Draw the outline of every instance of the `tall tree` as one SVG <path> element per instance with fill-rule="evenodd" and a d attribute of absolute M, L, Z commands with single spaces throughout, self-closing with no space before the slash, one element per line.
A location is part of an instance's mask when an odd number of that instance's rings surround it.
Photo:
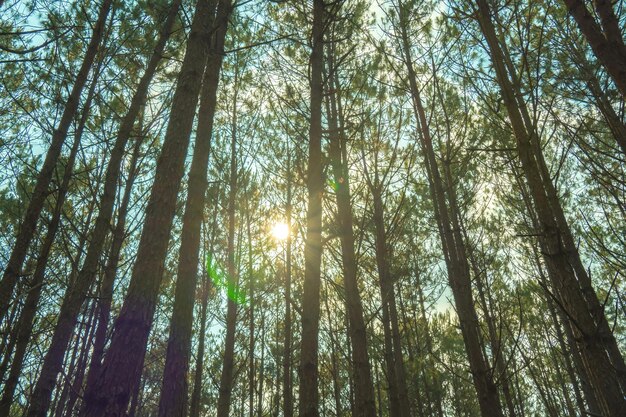
<path fill-rule="evenodd" d="M 338 232 L 341 242 L 342 261 L 344 284 L 349 325 L 349 334 L 352 347 L 352 362 L 354 378 L 355 404 L 355 415 L 361 417 L 372 417 L 376 415 L 374 391 L 369 360 L 366 328 L 357 277 L 357 268 L 350 188 L 349 173 L 347 167 L 347 155 L 344 124 L 338 74 L 339 69 L 336 63 L 334 42 L 327 48 L 328 64 L 328 85 L 332 87 L 327 95 L 328 123 L 330 133 L 329 140 L 329 158 L 332 166 L 334 190 L 336 195 Z M 337 15 L 338 11 L 333 9 L 333 14 Z"/>
<path fill-rule="evenodd" d="M 434 149 L 428 121 L 417 82 L 408 33 L 408 8 L 399 0 L 397 6 L 399 32 L 404 63 L 406 67 L 414 114 L 419 129 L 418 133 L 429 183 L 430 193 L 434 206 L 434 210 L 445 259 L 449 283 L 452 291 L 470 368 L 480 407 L 482 416 L 504 416 L 498 392 L 493 376 L 484 354 L 480 328 L 472 292 L 470 270 L 466 248 L 458 223 L 458 214 L 454 209 L 455 204 L 448 203 L 453 196 L 445 188 Z"/>
<path fill-rule="evenodd" d="M 189 183 L 182 232 L 173 312 L 170 324 L 170 329 L 159 409 L 159 416 L 187 416 L 187 404 L 188 382 L 186 376 L 189 368 L 193 315 L 193 304 L 188 301 L 193 298 L 196 288 L 200 246 L 200 231 L 204 212 L 207 181 L 208 160 L 211 147 L 211 138 L 213 131 L 213 120 L 217 102 L 217 91 L 224 52 L 224 42 L 227 30 L 228 18 L 232 9 L 230 1 L 224 0 L 219 3 L 215 21 L 216 29 L 204 75 L 194 151 L 189 176 Z"/>
<path fill-rule="evenodd" d="M 239 87 L 239 68 L 235 68 L 233 87 L 234 88 L 231 121 L 230 164 L 228 211 L 227 276 L 228 289 L 227 293 L 226 332 L 224 344 L 223 362 L 220 379 L 217 406 L 217 417 L 227 417 L 230 412 L 234 373 L 235 336 L 237 321 L 237 300 L 235 296 L 239 281 L 238 270 L 235 259 L 236 198 L 238 183 L 237 145 L 238 133 L 238 110 L 237 106 Z"/>
<path fill-rule="evenodd" d="M 322 75 L 324 62 L 325 0 L 314 0 L 311 42 L 312 49 L 310 57 L 310 116 L 307 179 L 308 198 L 305 249 L 305 265 L 302 310 L 302 328 L 301 355 L 299 369 L 300 376 L 299 399 L 299 413 L 301 417 L 319 417 L 319 402 L 318 383 L 319 373 L 318 364 L 320 304 L 320 289 L 322 246 L 322 197 L 323 191 L 321 138 L 322 140 L 322 109 L 323 87 Z"/>
<path fill-rule="evenodd" d="M 92 387 L 87 387 L 94 395 L 86 400 L 86 415 L 92 417 L 110 415 L 120 415 L 126 412 L 131 392 L 139 383 L 149 333 L 152 325 L 173 219 L 175 212 L 177 197 L 184 169 L 184 163 L 197 104 L 201 82 L 210 46 L 211 30 L 215 12 L 210 0 L 199 0 L 196 6 L 191 31 L 172 104 L 169 121 L 155 175 L 131 280 L 121 311 L 114 325 L 112 340 L 99 374 Z"/>

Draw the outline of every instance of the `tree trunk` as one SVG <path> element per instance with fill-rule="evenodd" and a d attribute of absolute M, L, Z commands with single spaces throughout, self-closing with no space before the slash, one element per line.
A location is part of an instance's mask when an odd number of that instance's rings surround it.
<path fill-rule="evenodd" d="M 342 160 L 342 149 L 345 145 L 343 134 L 344 125 L 342 117 L 338 83 L 335 77 L 337 69 L 334 65 L 334 46 L 331 46 L 329 55 L 329 73 L 333 74 L 329 82 L 334 87 L 329 95 L 328 114 L 330 137 L 329 155 L 332 165 L 334 178 L 333 182 L 337 203 L 337 215 L 338 231 L 341 243 L 343 275 L 348 317 L 350 322 L 349 333 L 352 349 L 352 361 L 355 397 L 355 417 L 376 417 L 375 399 L 367 347 L 367 335 L 357 278 L 357 271 L 351 203 L 350 199 L 349 176 L 346 166 L 347 162 Z"/>
<path fill-rule="evenodd" d="M 320 290 L 322 243 L 322 195 L 323 191 L 321 147 L 322 129 L 321 110 L 323 90 L 322 74 L 323 68 L 323 47 L 325 4 L 324 0 L 313 0 L 312 43 L 310 81 L 311 92 L 310 99 L 309 154 L 307 173 L 308 202 L 307 211 L 307 226 L 305 244 L 305 269 L 303 289 L 301 357 L 299 368 L 300 377 L 299 390 L 299 417 L 318 417 L 319 413 L 318 374 L 318 344 L 320 309 Z"/>
<path fill-rule="evenodd" d="M 182 230 L 174 303 L 159 406 L 159 416 L 183 417 L 187 415 L 188 385 L 187 376 L 190 358 L 193 316 L 193 303 L 189 302 L 195 296 L 200 244 L 200 232 L 204 211 L 207 186 L 207 175 L 214 116 L 217 99 L 217 91 L 224 52 L 224 44 L 227 28 L 228 19 L 231 9 L 229 1 L 222 1 L 215 19 L 218 28 L 214 36 L 213 43 L 205 71 L 202 89 L 195 146 L 189 176 L 189 183 Z M 214 9 L 215 0 L 210 5 Z"/>
<path fill-rule="evenodd" d="M 437 221 L 446 263 L 449 283 L 453 294 L 473 381 L 478 397 L 481 413 L 485 417 L 504 417 L 497 389 L 491 371 L 483 354 L 480 328 L 472 294 L 470 271 L 464 242 L 458 229 L 453 226 L 454 216 L 446 201 L 445 191 L 433 147 L 427 120 L 423 107 L 412 61 L 407 31 L 406 12 L 399 0 L 399 14 L 401 37 L 404 59 L 407 69 L 415 116 L 419 127 L 420 139 Z"/>
<path fill-rule="evenodd" d="M 200 325 L 200 331 L 198 336 L 199 342 L 195 369 L 193 390 L 191 395 L 189 417 L 200 417 L 201 411 L 200 399 L 201 399 L 204 365 L 205 345 L 208 310 L 208 303 L 211 286 L 207 271 L 205 266 L 202 273 L 203 278 L 202 287 L 202 299 Z M 205 246 L 204 260 L 206 261 L 208 257 L 213 251 L 216 234 L 217 213 L 215 213 L 210 232 L 208 253 Z M 215 204 L 216 210 L 219 205 Z M 208 241 L 205 236 L 204 242 Z"/>
<path fill-rule="evenodd" d="M 234 351 L 237 314 L 237 305 L 236 290 L 238 283 L 237 268 L 235 262 L 235 234 L 236 216 L 237 174 L 237 156 L 236 152 L 237 126 L 238 72 L 236 68 L 235 72 L 233 106 L 232 121 L 230 173 L 228 212 L 228 241 L 227 245 L 228 267 L 228 279 L 226 326 L 226 330 L 223 365 L 221 372 L 217 410 L 217 417 L 228 417 L 230 410 L 230 405 L 233 383 Z"/>
<path fill-rule="evenodd" d="M 283 417 L 293 417 L 292 367 L 292 329 L 291 306 L 291 299 L 292 259 L 291 260 L 293 226 L 292 225 L 292 186 L 291 163 L 291 154 L 288 147 L 287 152 L 288 159 L 287 166 L 287 191 L 286 214 L 286 221 L 289 228 L 289 232 L 286 240 L 285 269 L 285 308 L 284 331 L 283 362 Z"/>
<path fill-rule="evenodd" d="M 587 40 L 596 57 L 604 67 L 615 83 L 622 96 L 626 98 L 626 47 L 623 40 L 620 28 L 612 7 L 612 2 L 607 0 L 595 0 L 596 10 L 600 17 L 601 25 L 600 27 L 582 0 L 564 0 L 565 5 L 577 24 L 580 30 Z"/>
<path fill-rule="evenodd" d="M 59 124 L 53 133 L 51 143 L 40 171 L 23 220 L 19 228 L 18 234 L 0 284 L 0 324 L 9 310 L 9 305 L 31 242 L 34 236 L 39 217 L 48 194 L 48 189 L 54 169 L 58 160 L 70 126 L 75 117 L 79 104 L 81 94 L 86 83 L 104 33 L 107 18 L 111 9 L 113 0 L 103 0 L 93 32 L 85 53 L 82 63 L 71 91 L 66 103 Z"/>
<path fill-rule="evenodd" d="M 119 316 L 114 325 L 112 341 L 98 376 L 90 389 L 93 395 L 86 399 L 86 416 L 99 417 L 125 414 L 133 387 L 138 386 L 143 365 L 144 356 L 156 306 L 177 199 L 178 192 L 184 170 L 184 161 L 186 156 L 203 73 L 210 44 L 213 11 L 210 7 L 210 0 L 198 0 L 188 43 L 173 99 L 170 116 L 160 157 L 157 163 L 155 177 L 146 211 L 146 215 L 128 291 Z"/>
<path fill-rule="evenodd" d="M 518 153 L 530 192 L 540 227 L 540 242 L 546 261 L 552 285 L 561 304 L 573 321 L 580 336 L 582 354 L 592 373 L 591 383 L 595 391 L 602 399 L 604 412 L 611 416 L 618 416 L 626 406 L 620 384 L 623 361 L 597 298 L 591 287 L 590 279 L 583 267 L 553 185 L 550 180 L 534 128 L 523 121 L 525 110 L 521 109 L 506 67 L 504 58 L 491 19 L 488 5 L 485 0 L 478 0 L 480 25 L 489 47 L 501 91 L 517 143 Z"/>

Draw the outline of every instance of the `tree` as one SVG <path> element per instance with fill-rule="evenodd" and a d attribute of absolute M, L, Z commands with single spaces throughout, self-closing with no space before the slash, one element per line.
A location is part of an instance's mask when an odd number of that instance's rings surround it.
<path fill-rule="evenodd" d="M 320 310 L 320 289 L 322 242 L 322 196 L 323 192 L 321 143 L 322 135 L 322 103 L 323 89 L 322 76 L 324 60 L 324 51 L 325 5 L 324 0 L 313 0 L 313 17 L 311 41 L 312 45 L 310 60 L 310 116 L 307 176 L 308 201 L 305 252 L 305 270 L 302 309 L 302 328 L 301 355 L 299 368 L 300 380 L 299 394 L 300 398 L 299 412 L 301 417 L 315 417 L 319 416 L 318 369 L 318 341 Z"/>
<path fill-rule="evenodd" d="M 146 217 L 130 284 L 123 307 L 114 325 L 112 340 L 99 374 L 92 387 L 87 387 L 94 395 L 87 399 L 86 415 L 92 417 L 124 413 L 127 408 L 131 393 L 138 386 L 149 332 L 151 326 L 163 271 L 163 263 L 169 240 L 178 191 L 183 173 L 185 158 L 198 98 L 201 80 L 210 44 L 212 16 L 214 12 L 209 1 L 200 0 L 197 5 L 186 51 L 171 109 L 167 132 L 157 166 L 149 203 L 146 209 Z"/>

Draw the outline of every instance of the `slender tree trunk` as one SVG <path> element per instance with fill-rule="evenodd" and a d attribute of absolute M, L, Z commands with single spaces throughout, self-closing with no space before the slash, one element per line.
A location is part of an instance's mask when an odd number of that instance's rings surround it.
<path fill-rule="evenodd" d="M 0 283 L 0 322 L 1 324 L 9 308 L 9 305 L 31 242 L 34 236 L 40 214 L 48 194 L 48 189 L 52 176 L 53 171 L 57 163 L 70 126 L 75 117 L 79 104 L 81 94 L 86 83 L 104 33 L 107 18 L 111 9 L 113 0 L 103 0 L 93 32 L 85 53 L 82 63 L 69 96 L 65 104 L 64 110 L 59 123 L 52 136 L 52 141 L 48 150 L 42 167 L 40 171 L 23 220 L 19 228 L 17 237 Z"/>
<path fill-rule="evenodd" d="M 265 363 L 266 325 L 265 323 L 266 315 L 264 311 L 261 311 L 261 333 L 260 338 L 261 354 L 259 368 L 259 381 L 257 398 L 257 402 L 256 413 L 257 417 L 263 417 L 263 401 L 264 393 L 265 371 Z"/>
<path fill-rule="evenodd" d="M 203 73 L 210 44 L 213 11 L 210 6 L 211 0 L 198 0 L 188 43 L 173 99 L 167 130 L 156 169 L 155 177 L 146 211 L 146 215 L 128 291 L 119 316 L 115 322 L 111 344 L 97 378 L 90 389 L 94 395 L 86 399 L 86 415 L 90 417 L 121 415 L 126 412 L 132 389 L 139 385 L 145 352 L 156 306 L 180 184 L 184 170 L 184 161 L 186 156 Z"/>
<path fill-rule="evenodd" d="M 507 71 L 504 58 L 491 20 L 489 7 L 485 0 L 478 0 L 480 25 L 490 50 L 498 81 L 517 143 L 518 153 L 534 205 L 540 226 L 540 241 L 545 257 L 553 287 L 560 302 L 567 312 L 580 335 L 582 353 L 593 376 L 590 382 L 602 400 L 604 412 L 611 416 L 618 416 L 626 407 L 626 403 L 620 386 L 623 361 L 591 284 L 589 277 L 583 267 L 557 196 L 548 174 L 534 129 L 524 119 L 517 97 Z"/>
<path fill-rule="evenodd" d="M 449 283 L 453 294 L 473 381 L 478 397 L 481 413 L 485 417 L 502 417 L 503 413 L 497 389 L 492 374 L 482 350 L 482 343 L 479 325 L 473 299 L 469 266 L 465 246 L 459 230 L 453 226 L 454 216 L 446 202 L 445 191 L 433 147 L 427 120 L 422 103 L 410 52 L 407 30 L 406 11 L 399 0 L 399 13 L 401 38 L 405 64 L 407 69 L 415 116 L 418 122 L 421 144 L 430 185 L 431 194 L 433 201 L 446 263 Z"/>
<path fill-rule="evenodd" d="M 320 289 L 322 242 L 322 195 L 323 191 L 321 147 L 322 129 L 322 107 L 323 84 L 322 80 L 323 62 L 323 46 L 325 5 L 324 0 L 313 0 L 312 43 L 310 81 L 311 92 L 310 101 L 309 156 L 307 171 L 308 204 L 307 211 L 307 227 L 305 243 L 305 272 L 303 288 L 301 356 L 299 371 L 300 375 L 299 390 L 299 417 L 318 417 L 319 413 L 318 374 L 318 344 L 320 308 Z"/>
<path fill-rule="evenodd" d="M 595 1 L 597 11 L 602 25 L 598 24 L 583 0 L 564 0 L 565 5 L 577 24 L 580 30 L 587 40 L 596 57 L 604 67 L 615 83 L 622 96 L 626 96 L 626 47 L 623 40 L 620 28 L 612 7 L 612 2 L 607 0 L 599 0 Z"/>
<path fill-rule="evenodd" d="M 384 211 L 381 192 L 378 189 L 373 192 L 374 196 L 374 224 L 376 232 L 376 259 L 379 276 L 381 295 L 381 300 L 383 300 L 383 320 L 385 315 L 385 308 L 387 308 L 388 324 L 391 338 L 393 359 L 392 358 L 393 372 L 389 371 L 390 375 L 395 376 L 397 389 L 399 411 L 401 417 L 411 417 L 411 412 L 408 397 L 408 390 L 406 382 L 406 374 L 402 349 L 401 337 L 399 327 L 395 291 L 393 283 L 388 260 L 389 252 L 387 241 L 387 234 L 384 221 Z"/>
<path fill-rule="evenodd" d="M 5 382 L 3 395 L 0 401 L 0 417 L 8 417 L 19 378 L 22 371 L 25 355 L 33 330 L 34 319 L 36 314 L 44 283 L 47 261 L 59 227 L 63 208 L 74 169 L 74 165 L 91 104 L 95 91 L 99 70 L 96 70 L 85 104 L 81 118 L 75 132 L 73 144 L 66 164 L 62 181 L 60 185 L 56 201 L 44 240 L 40 248 L 34 273 L 25 302 L 16 328 L 16 348 L 8 378 Z M 11 351 L 6 351 L 7 358 L 11 355 Z"/>
<path fill-rule="evenodd" d="M 207 272 L 206 268 L 203 268 L 202 300 L 200 324 L 200 332 L 198 336 L 199 342 L 195 369 L 193 390 L 190 401 L 190 408 L 189 417 L 199 417 L 202 411 L 200 404 L 202 390 L 202 386 L 204 366 L 205 346 L 207 323 L 209 294 L 211 287 L 210 281 Z M 217 213 L 215 213 L 210 231 L 210 240 L 208 252 L 205 251 L 204 260 L 207 261 L 208 255 L 213 253 L 215 239 L 217 227 Z M 218 203 L 213 206 L 217 209 Z M 204 240 L 206 242 L 206 236 Z"/>
<path fill-rule="evenodd" d="M 291 163 L 291 154 L 289 148 L 287 150 L 288 159 L 287 164 L 287 191 L 286 214 L 286 220 L 289 230 L 286 241 L 285 268 L 285 309 L 284 332 L 283 361 L 283 417 L 293 417 L 292 367 L 292 328 L 291 305 L 291 299 L 292 259 L 291 260 L 293 226 L 292 225 L 292 186 Z"/>
<path fill-rule="evenodd" d="M 228 241 L 227 245 L 228 263 L 228 292 L 226 322 L 226 333 L 224 347 L 224 356 L 220 380 L 217 410 L 217 417 L 228 417 L 229 414 L 233 383 L 234 351 L 237 314 L 236 294 L 235 290 L 238 284 L 237 268 L 235 262 L 235 237 L 237 182 L 238 182 L 236 145 L 237 139 L 237 119 L 238 73 L 237 68 L 235 73 L 231 136 L 231 150 L 229 196 L 228 209 Z"/>
<path fill-rule="evenodd" d="M 331 372 L 333 388 L 333 395 L 335 410 L 335 415 L 339 417 L 343 415 L 341 403 L 341 391 L 339 382 L 340 374 L 338 362 L 339 361 L 336 343 L 336 338 L 331 336 L 330 339 L 330 350 Z M 324 295 L 323 300 L 327 316 L 329 329 L 331 333 L 335 331 L 333 327 L 333 319 L 331 315 L 331 310 L 328 302 L 329 296 L 327 286 L 324 286 Z"/>
<path fill-rule="evenodd" d="M 249 379 L 248 384 L 248 413 L 249 417 L 254 417 L 254 412 L 256 408 L 254 395 L 256 386 L 255 375 L 256 371 L 255 350 L 256 341 L 255 326 L 255 279 L 253 271 L 252 256 L 252 236 L 250 226 L 250 208 L 249 199 L 246 198 L 246 203 L 245 207 L 248 251 L 248 264 L 249 290 L 249 314 L 250 318 L 249 327 L 249 362 L 248 375 Z M 263 350 L 263 341 L 261 345 Z M 262 360 L 260 366 L 263 366 Z"/>
<path fill-rule="evenodd" d="M 86 374 L 88 359 L 92 342 L 94 340 L 94 336 L 96 329 L 95 320 L 95 314 L 97 310 L 97 305 L 94 305 L 88 328 L 86 329 L 83 344 L 80 355 L 76 373 L 70 389 L 69 396 L 65 409 L 65 413 L 60 415 L 60 417 L 74 415 L 74 408 L 82 391 L 84 378 Z M 95 301 L 94 304 L 98 304 Z"/>
<path fill-rule="evenodd" d="M 357 278 L 357 271 L 352 214 L 352 209 L 350 199 L 349 176 L 346 166 L 346 161 L 342 160 L 342 147 L 346 145 L 342 133 L 344 128 L 341 115 L 339 114 L 340 98 L 337 93 L 339 86 L 334 77 L 337 69 L 334 65 L 333 59 L 334 47 L 330 47 L 329 59 L 329 73 L 334 75 L 330 81 L 334 88 L 329 95 L 329 120 L 330 140 L 329 155 L 333 169 L 334 185 L 337 203 L 337 214 L 338 230 L 341 242 L 344 285 L 349 323 L 349 334 L 352 347 L 352 360 L 355 396 L 355 417 L 375 417 L 376 413 L 374 392 L 367 348 L 367 335 Z"/>
<path fill-rule="evenodd" d="M 227 28 L 228 17 L 231 10 L 230 1 L 222 0 L 215 20 L 218 27 L 214 36 L 213 43 L 205 71 L 203 83 L 194 151 L 189 176 L 189 184 L 183 224 L 173 311 L 171 322 L 159 408 L 159 416 L 183 417 L 187 415 L 188 385 L 187 375 L 189 367 L 191 345 L 193 314 L 193 304 L 188 301 L 194 297 L 196 289 L 197 273 L 199 258 L 201 224 L 204 213 L 208 165 L 213 125 L 213 119 L 217 102 L 217 91 L 224 52 L 224 44 Z M 210 5 L 212 10 L 215 6 L 215 0 Z"/>
<path fill-rule="evenodd" d="M 420 271 L 415 272 L 419 309 L 419 315 L 424 326 L 423 335 L 426 348 L 427 365 L 431 371 L 426 373 L 432 375 L 430 378 L 425 374 L 425 388 L 427 391 L 433 391 L 436 414 L 439 417 L 443 417 L 443 389 L 435 363 L 433 349 L 433 342 L 430 327 L 426 313 L 425 301 L 419 272 Z M 417 316 L 415 322 L 418 322 Z"/>
<path fill-rule="evenodd" d="M 62 394 L 56 406 L 55 417 L 62 417 L 66 415 L 72 415 L 73 408 L 78 398 L 79 392 L 81 391 L 86 368 L 87 359 L 96 326 L 94 325 L 95 321 L 95 313 L 97 306 L 95 300 L 89 307 L 89 316 L 84 328 L 84 333 L 81 344 L 80 338 L 81 330 L 77 334 L 75 349 L 78 354 L 77 360 L 67 373 L 68 377 L 74 376 L 64 381 Z"/>

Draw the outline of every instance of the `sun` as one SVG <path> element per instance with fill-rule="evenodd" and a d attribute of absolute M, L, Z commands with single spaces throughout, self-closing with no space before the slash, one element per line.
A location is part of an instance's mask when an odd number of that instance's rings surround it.
<path fill-rule="evenodd" d="M 285 240 L 288 238 L 289 234 L 289 227 L 286 223 L 282 222 L 279 222 L 274 224 L 271 230 L 271 234 L 275 239 L 280 241 Z"/>

